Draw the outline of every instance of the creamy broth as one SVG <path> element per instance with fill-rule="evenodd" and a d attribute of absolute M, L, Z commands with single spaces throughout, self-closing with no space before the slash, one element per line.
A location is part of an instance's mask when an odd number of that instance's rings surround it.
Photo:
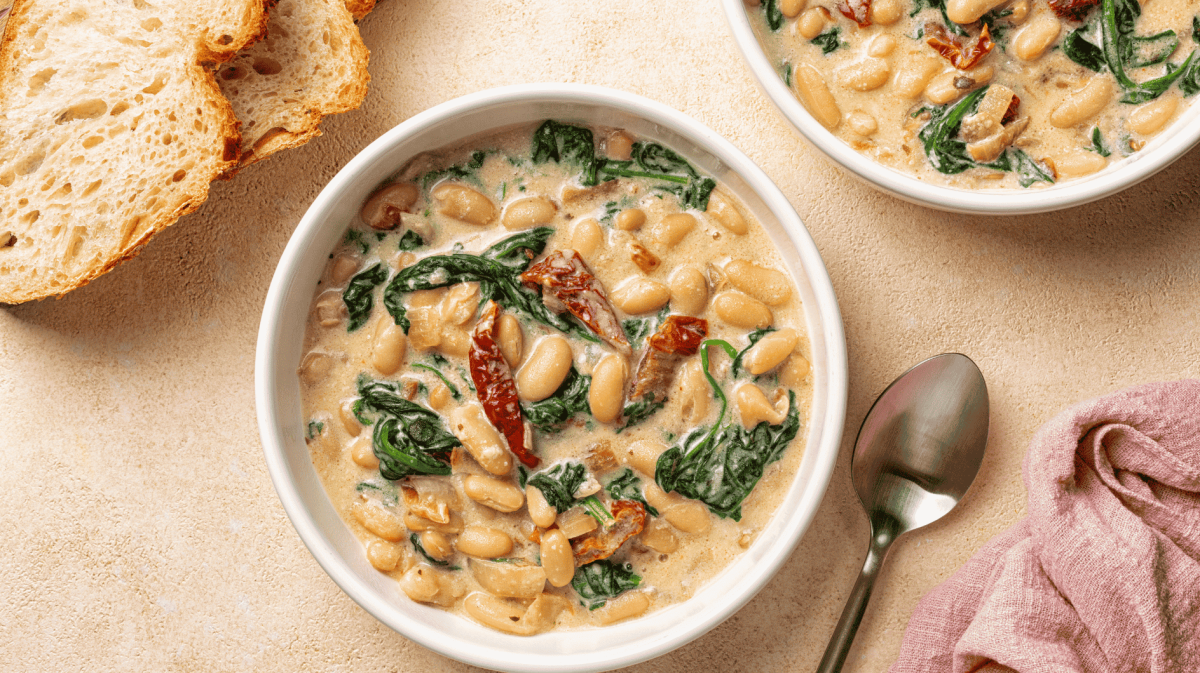
<path fill-rule="evenodd" d="M 882 164 L 933 183 L 962 188 L 1035 188 L 1095 173 L 1138 151 L 1177 117 L 1200 87 L 1200 52 L 1196 52 L 1200 2 L 1190 0 L 1103 0 L 1096 2 L 1025 0 L 830 0 L 756 0 L 747 10 L 760 43 L 798 99 L 822 125 L 856 150 Z M 863 21 L 849 19 L 839 8 L 856 15 Z M 1109 11 L 1114 18 L 1110 28 L 1104 20 Z"/>
<path fill-rule="evenodd" d="M 407 596 L 517 635 L 618 622 L 685 600 L 751 544 L 770 519 L 798 468 L 808 427 L 812 390 L 801 302 L 772 242 L 734 197 L 682 161 L 613 128 L 587 130 L 585 154 L 599 145 L 595 161 L 580 160 L 576 146 L 550 144 L 561 157 L 531 156 L 531 127 L 521 127 L 414 159 L 372 196 L 329 259 L 312 305 L 299 372 L 312 461 L 335 507 L 361 541 L 371 565 L 395 578 Z M 719 423 L 734 437 L 750 437 L 743 420 L 758 434 L 743 445 L 767 462 L 761 479 L 740 505 L 708 496 L 711 507 L 681 494 L 692 481 L 680 472 L 669 494 L 655 484 L 656 460 L 695 431 Z M 446 255 L 472 256 L 514 236 L 543 236 L 544 250 L 522 249 L 511 263 L 525 272 L 569 271 L 565 284 L 528 282 L 509 294 L 442 274 L 459 273 Z M 740 351 L 759 339 L 737 368 L 720 346 L 709 346 L 709 370 L 730 402 L 725 415 L 703 372 L 695 329 Z M 528 441 L 515 438 L 505 376 L 516 386 Z M 522 297 L 568 321 L 557 328 L 520 307 Z M 380 444 L 402 445 L 408 437 L 416 448 L 397 463 Z M 562 288 L 595 275 L 584 302 Z M 424 433 L 405 425 L 413 408 L 437 430 Z M 392 293 L 393 287 L 413 287 L 405 273 L 444 287 Z M 401 475 L 414 460 L 437 474 Z M 658 166 L 671 176 L 630 177 Z M 582 306 L 592 310 L 592 321 L 569 317 Z M 408 334 L 396 322 L 398 296 Z M 590 187 L 587 167 L 603 166 Z M 570 470 L 582 474 L 547 484 Z M 555 496 L 555 482 L 571 492 Z M 644 162 L 624 163 L 632 152 Z"/>

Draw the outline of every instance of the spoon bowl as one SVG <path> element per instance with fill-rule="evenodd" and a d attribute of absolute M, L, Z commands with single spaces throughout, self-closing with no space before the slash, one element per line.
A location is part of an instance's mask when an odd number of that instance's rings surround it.
<path fill-rule="evenodd" d="M 817 672 L 828 673 L 840 670 L 869 600 L 874 580 L 892 542 L 901 534 L 936 521 L 953 509 L 973 482 L 982 461 L 988 433 L 989 402 L 986 384 L 978 367 L 965 355 L 950 352 L 927 359 L 901 375 L 881 394 L 867 414 L 857 438 L 851 464 L 853 485 L 871 521 L 872 535 L 868 556 Z"/>

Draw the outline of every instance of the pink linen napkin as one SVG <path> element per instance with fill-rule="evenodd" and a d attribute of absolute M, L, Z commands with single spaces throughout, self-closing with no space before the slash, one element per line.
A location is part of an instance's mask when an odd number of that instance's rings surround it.
<path fill-rule="evenodd" d="M 1024 460 L 1024 479 L 1028 493 L 1028 517 L 988 543 L 952 577 L 921 600 L 909 622 L 900 653 L 890 673 L 987 671 L 1133 673 L 1200 673 L 1200 380 L 1142 385 L 1076 405 L 1051 420 L 1036 433 Z"/>

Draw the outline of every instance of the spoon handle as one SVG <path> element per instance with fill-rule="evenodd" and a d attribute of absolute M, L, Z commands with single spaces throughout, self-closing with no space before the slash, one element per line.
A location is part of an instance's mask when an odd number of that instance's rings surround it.
<path fill-rule="evenodd" d="M 895 537 L 895 524 L 889 521 L 879 525 L 872 520 L 872 540 L 863 568 L 855 584 L 818 668 L 816 673 L 837 673 L 841 670 L 870 598 L 874 582 L 885 557 Z"/>

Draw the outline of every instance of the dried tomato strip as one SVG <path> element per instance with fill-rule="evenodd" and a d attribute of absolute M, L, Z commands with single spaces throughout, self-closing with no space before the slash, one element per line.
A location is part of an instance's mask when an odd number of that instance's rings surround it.
<path fill-rule="evenodd" d="M 1020 97 L 1013 95 L 1006 111 L 1001 120 L 1001 125 L 1006 125 L 1017 117 L 1020 103 Z"/>
<path fill-rule="evenodd" d="M 927 23 L 924 32 L 927 44 L 945 58 L 957 69 L 964 70 L 972 68 L 991 52 L 995 45 L 990 35 L 988 26 L 984 24 L 981 33 L 969 46 L 960 41 L 957 37 L 950 35 L 946 28 L 939 24 Z"/>
<path fill-rule="evenodd" d="M 629 539 L 643 531 L 647 516 L 644 504 L 630 500 L 619 500 L 612 503 L 612 511 L 615 521 L 571 541 L 577 567 L 610 557 Z"/>
<path fill-rule="evenodd" d="M 683 359 L 697 353 L 701 343 L 707 337 L 707 320 L 679 315 L 669 315 L 657 331 L 647 339 L 647 349 L 638 367 L 630 399 L 636 401 L 653 392 L 656 400 L 665 399 L 679 364 Z"/>
<path fill-rule="evenodd" d="M 565 309 L 587 326 L 591 331 L 618 350 L 627 353 L 631 350 L 618 318 L 606 296 L 603 287 L 591 272 L 577 252 L 556 250 L 521 274 L 521 280 L 528 285 L 543 288 L 543 300 L 549 309 L 559 312 Z M 546 293 L 550 294 L 556 302 L 547 299 Z"/>
<path fill-rule="evenodd" d="M 861 29 L 871 25 L 869 15 L 871 0 L 840 0 L 836 7 L 838 11 L 846 17 L 856 22 Z"/>
<path fill-rule="evenodd" d="M 482 315 L 473 332 L 468 358 L 471 376 L 486 417 L 506 439 L 510 449 L 525 466 L 536 467 L 540 461 L 532 452 L 531 440 L 532 434 L 524 421 L 518 399 L 516 385 L 509 367 L 503 357 L 495 337 L 495 329 L 500 310 L 499 305 L 490 300 L 482 310 Z"/>
<path fill-rule="evenodd" d="M 1100 0 L 1049 0 L 1048 4 L 1052 10 L 1059 18 L 1072 21 L 1081 22 L 1086 18 L 1090 8 L 1100 4 Z"/>

